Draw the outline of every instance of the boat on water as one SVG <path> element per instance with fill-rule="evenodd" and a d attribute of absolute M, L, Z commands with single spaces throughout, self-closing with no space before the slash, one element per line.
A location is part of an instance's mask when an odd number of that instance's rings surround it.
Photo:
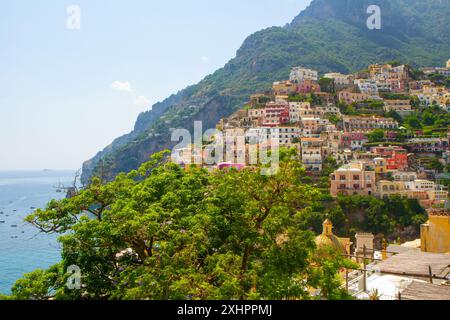
<path fill-rule="evenodd" d="M 30 207 L 31 210 L 35 210 L 36 208 L 37 207 L 32 207 L 34 206 Z"/>
<path fill-rule="evenodd" d="M 4 224 L 6 222 L 4 221 L 0 221 L 0 224 Z"/>
<path fill-rule="evenodd" d="M 17 225 L 11 225 L 12 228 L 17 228 L 19 226 Z"/>

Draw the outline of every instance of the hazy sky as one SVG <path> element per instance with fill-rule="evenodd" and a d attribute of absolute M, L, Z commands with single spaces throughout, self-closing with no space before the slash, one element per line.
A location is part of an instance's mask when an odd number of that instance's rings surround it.
<path fill-rule="evenodd" d="M 78 169 L 82 163 L 119 136 L 131 130 L 138 115 L 154 103 L 201 79 L 224 65 L 235 53 L 247 36 L 260 29 L 276 25 L 281 26 L 290 22 L 311 0 L 121 0 L 2 0 L 0 15 L 0 170 L 65 169 Z M 78 5 L 81 10 L 81 30 L 69 30 L 66 26 L 68 15 L 66 11 L 69 5 Z"/>

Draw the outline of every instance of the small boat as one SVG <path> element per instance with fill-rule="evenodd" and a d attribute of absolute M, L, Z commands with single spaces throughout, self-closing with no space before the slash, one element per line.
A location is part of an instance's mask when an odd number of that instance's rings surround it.
<path fill-rule="evenodd" d="M 14 208 L 13 212 L 17 212 L 16 208 L 15 210 Z"/>
<path fill-rule="evenodd" d="M 1 222 L 0 220 L 0 224 L 4 224 L 6 222 L 2 220 Z"/>
<path fill-rule="evenodd" d="M 57 189 L 56 192 L 58 193 L 62 193 L 62 190 L 61 189 Z"/>
<path fill-rule="evenodd" d="M 17 236 L 11 236 L 12 239 L 17 239 L 19 237 Z"/>
<path fill-rule="evenodd" d="M 11 225 L 12 228 L 17 228 L 19 226 L 17 225 Z"/>

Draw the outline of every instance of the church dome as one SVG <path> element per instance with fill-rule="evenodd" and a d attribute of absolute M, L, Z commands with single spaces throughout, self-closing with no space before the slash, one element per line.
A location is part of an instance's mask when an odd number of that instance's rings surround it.
<path fill-rule="evenodd" d="M 316 238 L 316 244 L 318 249 L 326 247 L 331 247 L 340 252 L 346 253 L 346 251 L 344 247 L 338 237 L 335 236 L 332 232 L 332 227 L 333 229 L 332 222 L 328 219 L 324 221 L 323 226 L 323 233 L 317 237 Z"/>

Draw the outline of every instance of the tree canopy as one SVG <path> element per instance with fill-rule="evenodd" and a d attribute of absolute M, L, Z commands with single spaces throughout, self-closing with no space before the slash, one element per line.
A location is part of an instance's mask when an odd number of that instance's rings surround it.
<path fill-rule="evenodd" d="M 280 168 L 277 174 L 270 176 L 260 175 L 261 168 L 210 172 L 193 166 L 186 170 L 175 164 L 164 161 L 164 153 L 158 153 L 136 171 L 120 175 L 112 182 L 104 185 L 97 179 L 73 198 L 50 202 L 44 210 L 38 210 L 26 219 L 44 232 L 60 234 L 59 241 L 62 247 L 62 262 L 46 270 L 36 270 L 16 282 L 8 299 L 243 299 L 338 299 L 347 298 L 338 277 L 339 269 L 352 264 L 334 251 L 326 255 L 317 254 L 313 233 L 301 227 L 302 214 L 308 211 L 320 193 L 313 186 L 301 183 L 305 172 L 291 151 L 283 150 L 281 154 Z M 67 267 L 77 265 L 81 271 L 81 290 L 70 290 L 66 285 L 68 277 Z"/>

